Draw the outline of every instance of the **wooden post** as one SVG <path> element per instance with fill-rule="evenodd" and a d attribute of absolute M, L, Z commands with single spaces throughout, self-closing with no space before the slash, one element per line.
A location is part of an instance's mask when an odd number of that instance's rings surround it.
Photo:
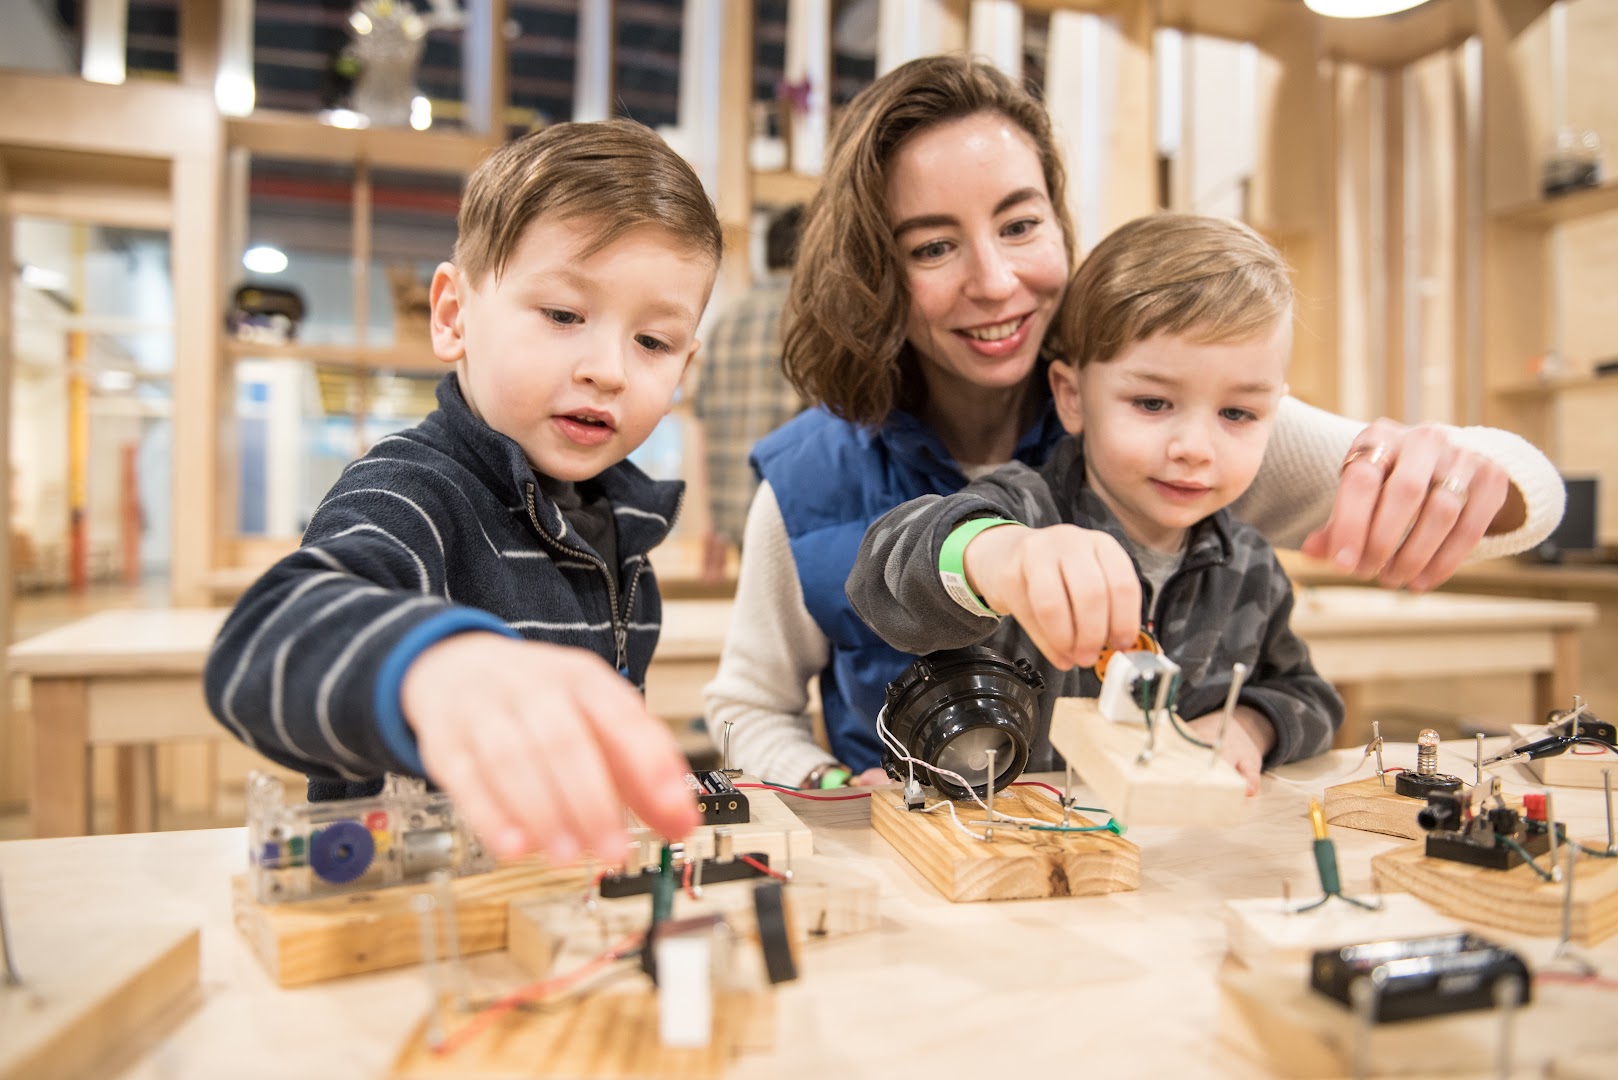
<path fill-rule="evenodd" d="M 220 536 L 235 529 L 226 519 L 235 506 L 219 492 L 233 489 L 234 477 L 221 475 L 220 429 L 230 397 L 222 391 L 230 382 L 222 378 L 220 353 L 223 294 L 220 263 L 222 215 L 223 141 L 221 125 L 216 117 L 191 124 L 188 133 L 189 144 L 172 158 L 171 197 L 174 210 L 171 237 L 172 280 L 176 304 L 174 331 L 172 509 L 170 599 L 177 607 L 208 604 L 207 577 L 217 564 Z"/>
<path fill-rule="evenodd" d="M 36 677 L 32 680 L 33 748 L 35 785 L 31 799 L 32 834 L 37 838 L 88 835 L 92 830 L 89 777 L 88 724 L 88 687 L 84 679 Z M 39 780 L 46 777 L 52 778 L 48 784 Z"/>
<path fill-rule="evenodd" d="M 8 435 L 0 440 L 0 505 L 4 520 L 0 525 L 0 745 L 8 765 L 0 774 L 0 803 L 9 802 L 13 796 L 12 778 L 16 771 L 20 734 L 13 731 L 11 714 L 12 688 L 6 651 L 15 637 L 13 607 L 16 569 L 12 547 L 14 493 L 10 441 L 12 428 L 13 328 L 13 304 L 12 283 L 14 279 L 12 216 L 8 198 L 9 184 L 4 162 L 0 159 L 0 421 Z"/>
<path fill-rule="evenodd" d="M 178 70 L 181 84 L 212 90 L 219 71 L 221 32 L 220 10 L 217 0 L 179 0 L 179 45 Z"/>

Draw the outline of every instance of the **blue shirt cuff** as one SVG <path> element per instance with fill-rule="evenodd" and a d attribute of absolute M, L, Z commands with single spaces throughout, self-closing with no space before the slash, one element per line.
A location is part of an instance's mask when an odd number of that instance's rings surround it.
<path fill-rule="evenodd" d="M 374 708 L 378 730 L 385 746 L 410 775 L 425 776 L 416 739 L 403 714 L 401 696 L 402 682 L 410 666 L 421 653 L 434 644 L 457 633 L 476 631 L 494 632 L 512 638 L 521 638 L 506 623 L 490 613 L 475 608 L 457 607 L 435 615 L 411 628 L 397 643 L 383 660 L 375 685 Z"/>

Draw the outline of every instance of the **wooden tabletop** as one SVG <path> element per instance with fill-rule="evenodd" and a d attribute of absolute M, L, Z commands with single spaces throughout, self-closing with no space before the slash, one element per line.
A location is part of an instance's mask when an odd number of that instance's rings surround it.
<path fill-rule="evenodd" d="M 1298 589 L 1292 619 L 1293 631 L 1307 640 L 1316 635 L 1384 634 L 1393 628 L 1401 633 L 1413 633 L 1499 629 L 1560 629 L 1589 625 L 1597 619 L 1597 605 L 1584 602 L 1507 598 L 1446 593 L 1413 594 L 1376 588 L 1334 587 L 1306 587 Z"/>
<path fill-rule="evenodd" d="M 1141 889 L 1102 897 L 950 904 L 871 830 L 867 802 L 792 803 L 813 830 L 815 849 L 880 882 L 882 927 L 876 933 L 814 942 L 803 952 L 802 978 L 779 992 L 776 1049 L 737 1060 L 731 1078 L 889 1078 L 898 1062 L 913 1075 L 1005 1076 L 1013 1065 L 1020 1075 L 1102 1076 L 1264 1077 L 1264 1069 L 1220 1040 L 1219 972 L 1227 965 L 1222 906 L 1227 899 L 1277 896 L 1285 880 L 1299 899 L 1317 890 L 1306 802 L 1357 764 L 1359 749 L 1288 767 L 1293 782 L 1267 776 L 1248 824 L 1235 828 L 1135 828 L 1128 835 L 1141 846 Z M 0 868 L 17 960 L 22 973 L 52 960 L 30 949 L 30 926 L 67 920 L 86 926 L 183 923 L 202 927 L 203 1003 L 158 1051 L 125 1075 L 131 1080 L 183 1080 L 220 1077 L 381 1076 L 422 1012 L 428 991 L 419 971 L 401 970 L 289 991 L 275 989 L 231 924 L 229 878 L 246 863 L 244 829 L 0 843 Z M 1403 841 L 1333 827 L 1345 890 L 1366 890 L 1371 856 Z M 1599 791 L 1558 790 L 1557 810 L 1583 836 L 1600 832 Z M 492 988 L 519 977 L 502 954 L 474 958 L 472 971 Z M 1618 968 L 1617 937 L 1588 952 L 1608 973 Z M 1445 767 L 1470 774 L 1471 744 L 1443 754 Z M 1541 958 L 1551 943 L 1495 934 Z M 1387 749 L 1387 764 L 1413 764 L 1413 748 L 1395 745 Z M 1528 788 L 1525 772 L 1506 769 L 1508 789 Z"/>
<path fill-rule="evenodd" d="M 182 674 L 201 672 L 209 649 L 229 610 L 221 608 L 149 608 L 106 610 L 13 645 L 8 652 L 9 667 L 14 674 L 41 676 L 68 675 Z"/>
<path fill-rule="evenodd" d="M 66 675 L 200 674 L 212 643 L 229 610 L 225 608 L 148 608 L 106 610 L 18 643 L 8 650 L 9 667 L 14 674 L 37 676 Z M 664 601 L 663 630 L 656 653 L 658 661 L 719 656 L 733 605 L 727 599 Z"/>
<path fill-rule="evenodd" d="M 1446 588 L 1463 592 L 1469 588 L 1541 589 L 1550 594 L 1577 590 L 1598 603 L 1618 597 L 1618 563 L 1569 562 L 1561 564 L 1535 563 L 1512 557 L 1487 560 L 1465 564 L 1446 582 Z M 1329 563 L 1308 558 L 1295 551 L 1278 551 L 1277 555 L 1287 573 L 1297 585 L 1370 585 L 1338 570 Z"/>

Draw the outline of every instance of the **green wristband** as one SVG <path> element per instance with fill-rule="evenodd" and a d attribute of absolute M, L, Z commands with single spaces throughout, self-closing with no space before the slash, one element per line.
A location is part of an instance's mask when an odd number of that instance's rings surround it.
<path fill-rule="evenodd" d="M 954 528 L 943 542 L 939 558 L 939 572 L 947 592 L 960 605 L 976 613 L 995 617 L 999 616 L 971 588 L 967 581 L 964 569 L 964 552 L 970 541 L 987 529 L 1002 525 L 1017 525 L 1022 523 L 1002 518 L 975 518 L 964 522 Z"/>

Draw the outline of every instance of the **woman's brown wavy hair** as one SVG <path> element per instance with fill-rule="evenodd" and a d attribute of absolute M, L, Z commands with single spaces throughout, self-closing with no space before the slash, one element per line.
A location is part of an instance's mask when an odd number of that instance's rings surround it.
<path fill-rule="evenodd" d="M 1002 72 L 983 62 L 954 54 L 916 59 L 877 79 L 846 107 L 834 131 L 820 188 L 809 209 L 791 282 L 783 360 L 784 373 L 808 403 L 823 405 L 846 421 L 870 427 L 880 426 L 896 407 L 916 408 L 922 385 L 905 330 L 909 293 L 890 223 L 886 196 L 889 171 L 898 148 L 911 136 L 938 124 L 987 111 L 1001 113 L 1027 133 L 1036 148 L 1070 266 L 1074 251 L 1073 228 L 1065 207 L 1065 173 L 1044 107 Z"/>

